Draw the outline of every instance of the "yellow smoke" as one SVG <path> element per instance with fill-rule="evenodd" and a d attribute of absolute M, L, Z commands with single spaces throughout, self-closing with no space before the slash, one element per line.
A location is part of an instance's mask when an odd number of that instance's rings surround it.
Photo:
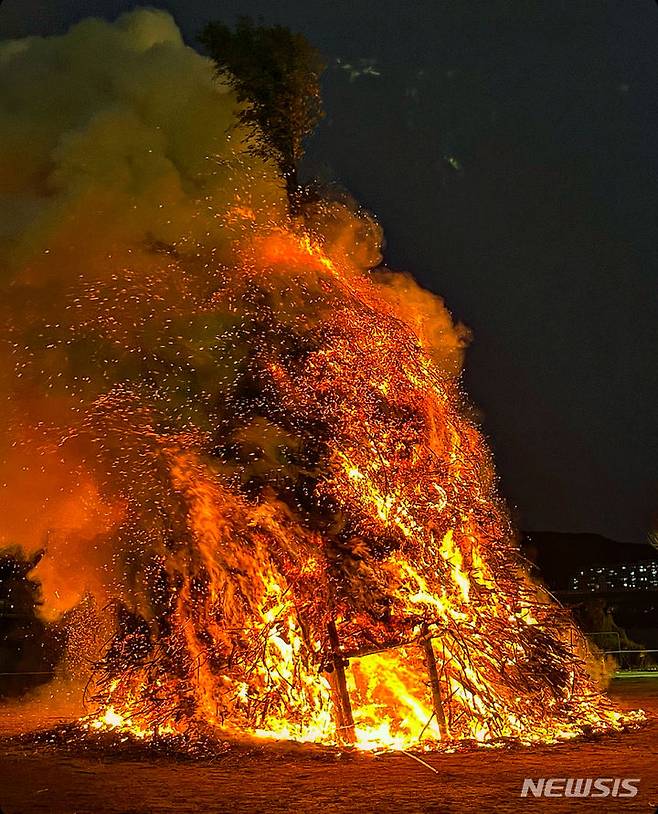
<path fill-rule="evenodd" d="M 143 440 L 153 434 L 156 419 L 170 432 L 207 433 L 207 415 L 195 410 L 205 391 L 231 378 L 234 352 L 217 338 L 240 309 L 240 278 L 249 246 L 259 247 L 263 235 L 290 231 L 283 182 L 274 168 L 246 154 L 235 116 L 236 100 L 214 73 L 212 63 L 185 44 L 170 14 L 139 8 L 113 22 L 85 19 L 63 36 L 0 42 L 0 289 L 3 327 L 0 332 L 0 396 L 4 418 L 0 434 L 0 545 L 19 544 L 31 551 L 45 545 L 49 551 L 39 567 L 49 614 L 71 608 L 88 588 L 102 597 L 116 594 L 124 565 L 114 554 L 113 532 L 125 521 L 125 495 L 146 488 L 150 470 Z M 346 274 L 359 275 L 380 261 L 381 232 L 375 221 L 347 202 L 320 203 L 308 217 L 313 235 Z M 457 373 L 464 334 L 455 328 L 443 305 L 408 279 L 382 275 L 372 278 L 384 297 L 406 319 L 406 299 L 423 306 L 420 333 L 450 375 Z M 232 298 L 227 298 L 225 270 L 233 268 Z M 259 273 L 262 257 L 248 272 Z"/>

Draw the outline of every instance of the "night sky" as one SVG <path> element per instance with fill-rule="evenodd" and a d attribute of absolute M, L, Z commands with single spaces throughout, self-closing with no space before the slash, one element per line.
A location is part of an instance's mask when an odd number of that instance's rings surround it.
<path fill-rule="evenodd" d="M 172 12 L 191 45 L 204 21 L 248 14 L 301 31 L 324 53 L 330 65 L 325 78 L 326 118 L 310 145 L 306 172 L 340 182 L 379 217 L 387 236 L 386 263 L 412 272 L 422 283 L 443 296 L 456 318 L 471 326 L 475 338 L 467 357 L 465 383 L 494 451 L 503 489 L 522 528 L 598 532 L 621 540 L 642 541 L 658 508 L 658 279 L 656 214 L 658 210 L 658 6 L 651 0 L 419 0 L 407 3 L 384 0 L 305 0 L 170 0 L 153 4 Z M 108 0 L 5 0 L 0 7 L 0 37 L 61 33 L 74 21 L 91 14 L 112 18 L 137 3 Z"/>

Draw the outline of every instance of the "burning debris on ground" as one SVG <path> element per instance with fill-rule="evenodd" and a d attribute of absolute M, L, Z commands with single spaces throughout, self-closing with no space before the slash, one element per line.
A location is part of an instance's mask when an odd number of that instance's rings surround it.
<path fill-rule="evenodd" d="M 4 482 L 16 509 L 3 532 L 29 549 L 49 541 L 36 573 L 43 583 L 47 612 L 56 615 L 87 604 L 77 627 L 111 631 L 94 653 L 86 693 L 92 716 L 51 736 L 60 744 L 87 732 L 98 745 L 143 741 L 155 748 L 204 752 L 212 730 L 221 746 L 241 736 L 372 749 L 455 749 L 460 744 L 547 743 L 620 730 L 637 717 L 618 711 L 589 675 L 587 644 L 565 611 L 529 578 L 517 551 L 486 443 L 469 417 L 458 376 L 467 332 L 454 324 L 442 303 L 406 277 L 379 268 L 380 229 L 369 215 L 332 197 L 290 210 L 277 168 L 244 150 L 235 116 L 236 100 L 207 60 L 185 46 L 168 14 L 137 10 L 113 24 L 87 20 L 62 37 L 6 47 L 3 68 L 22 93 L 13 99 L 12 142 L 17 156 L 40 104 L 68 104 L 50 118 L 43 140 L 15 171 L 18 190 L 35 201 L 4 246 L 10 276 L 4 281 L 3 362 L 13 375 L 5 389 Z M 77 54 L 79 71 L 94 63 L 86 95 L 67 97 L 76 68 L 61 68 L 61 52 Z M 50 71 L 52 103 L 32 86 Z M 70 647 L 80 640 L 72 616 Z"/>

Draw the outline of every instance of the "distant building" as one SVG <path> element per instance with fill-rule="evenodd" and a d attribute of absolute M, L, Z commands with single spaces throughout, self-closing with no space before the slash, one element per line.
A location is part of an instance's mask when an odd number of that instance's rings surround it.
<path fill-rule="evenodd" d="M 639 565 L 650 565 L 658 562 L 658 550 L 649 544 L 622 543 L 594 534 L 547 532 L 529 532 L 524 534 L 521 543 L 523 555 L 534 565 L 535 570 L 553 591 L 591 591 L 590 587 L 574 588 L 589 574 L 596 571 L 624 574 L 623 566 L 635 568 Z"/>
<path fill-rule="evenodd" d="M 583 569 L 576 574 L 572 576 L 569 589 L 575 592 L 590 592 L 601 593 L 613 591 L 627 591 L 658 590 L 658 561 L 644 561 L 640 562 L 604 566 L 598 565 Z"/>
<path fill-rule="evenodd" d="M 610 630 L 625 631 L 629 640 L 658 651 L 658 545 L 622 543 L 594 534 L 547 532 L 528 532 L 521 539 L 521 550 L 530 565 L 531 574 L 543 581 L 562 603 L 571 608 L 583 630 L 595 635 L 597 644 L 606 649 L 614 649 L 619 646 L 601 637 L 600 632 Z M 612 627 L 608 615 L 614 621 Z"/>

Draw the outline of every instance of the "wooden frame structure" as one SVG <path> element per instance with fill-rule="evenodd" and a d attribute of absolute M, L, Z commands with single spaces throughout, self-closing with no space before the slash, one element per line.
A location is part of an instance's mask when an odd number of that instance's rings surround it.
<path fill-rule="evenodd" d="M 424 635 L 417 639 L 388 646 L 383 646 L 345 652 L 341 647 L 336 625 L 332 621 L 328 627 L 331 655 L 326 670 L 332 690 L 337 716 L 339 740 L 346 744 L 354 744 L 356 740 L 354 720 L 346 676 L 346 669 L 351 658 L 361 658 L 407 646 L 421 647 L 423 651 L 423 660 L 427 673 L 428 679 L 427 683 L 431 691 L 433 715 L 436 719 L 441 741 L 448 739 L 449 733 L 445 712 L 438 668 L 431 635 L 426 631 Z"/>

